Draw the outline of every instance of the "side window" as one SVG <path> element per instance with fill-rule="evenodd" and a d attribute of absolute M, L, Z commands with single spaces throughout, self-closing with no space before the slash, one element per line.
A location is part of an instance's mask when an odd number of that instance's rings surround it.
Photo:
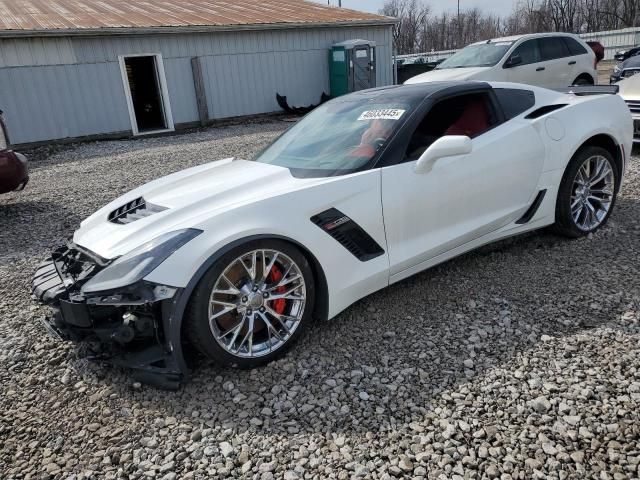
<path fill-rule="evenodd" d="M 438 139 L 447 135 L 464 135 L 474 138 L 498 125 L 499 121 L 492 103 L 487 93 L 475 93 L 452 97 L 436 103 L 425 116 L 414 132 L 410 140 L 405 153 L 405 161 L 417 160 L 428 147 Z"/>
<path fill-rule="evenodd" d="M 576 40 L 570 37 L 562 37 L 565 43 L 571 56 L 583 55 L 588 53 L 586 49 Z"/>
<path fill-rule="evenodd" d="M 495 94 L 507 120 L 509 120 L 532 108 L 535 104 L 535 96 L 532 91 L 520 89 L 508 89 L 494 89 Z"/>
<path fill-rule="evenodd" d="M 562 37 L 544 37 L 538 39 L 542 61 L 551 60 L 570 56 L 568 49 L 565 44 Z"/>
<path fill-rule="evenodd" d="M 537 40 L 529 40 L 524 42 L 515 49 L 511 56 L 512 57 L 519 56 L 521 60 L 520 65 L 524 65 L 529 64 L 536 63 L 540 61 L 540 56 L 538 47 Z"/>

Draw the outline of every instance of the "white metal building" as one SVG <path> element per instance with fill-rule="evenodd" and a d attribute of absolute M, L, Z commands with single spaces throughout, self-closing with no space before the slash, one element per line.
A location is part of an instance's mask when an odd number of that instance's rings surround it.
<path fill-rule="evenodd" d="M 599 41 L 605 48 L 605 60 L 612 60 L 617 51 L 626 49 L 637 46 L 640 42 L 640 28 L 635 27 L 618 30 L 594 32 L 581 34 L 581 37 L 586 41 Z"/>
<path fill-rule="evenodd" d="M 329 48 L 335 43 L 358 38 L 376 42 L 377 86 L 393 83 L 392 60 L 392 29 L 395 19 L 298 0 L 78 0 L 0 0 L 0 109 L 4 110 L 12 144 L 27 144 L 66 139 L 119 136 L 155 133 L 203 124 L 214 120 L 279 111 L 275 93 L 286 96 L 292 106 L 317 104 L 323 92 L 329 93 Z"/>

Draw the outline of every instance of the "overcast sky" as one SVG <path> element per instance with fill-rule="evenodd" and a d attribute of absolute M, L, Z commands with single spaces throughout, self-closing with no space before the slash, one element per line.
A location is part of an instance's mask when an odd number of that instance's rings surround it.
<path fill-rule="evenodd" d="M 478 7 L 484 10 L 499 14 L 507 14 L 511 12 L 512 7 L 516 2 L 516 0 L 460 0 L 461 5 L 461 9 Z M 342 3 L 344 8 L 351 8 L 376 13 L 382 6 L 385 0 L 343 0 Z M 434 13 L 440 13 L 447 10 L 454 11 L 457 9 L 457 0 L 425 0 L 426 4 L 431 6 Z M 332 5 L 337 5 L 339 0 L 330 0 Z M 327 4 L 327 0 L 315 0 L 321 3 Z"/>

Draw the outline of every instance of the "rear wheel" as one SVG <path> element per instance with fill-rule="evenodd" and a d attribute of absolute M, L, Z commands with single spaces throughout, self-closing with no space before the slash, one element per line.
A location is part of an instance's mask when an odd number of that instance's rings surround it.
<path fill-rule="evenodd" d="M 556 223 L 553 228 L 560 234 L 574 238 L 587 235 L 596 231 L 606 223 L 614 207 L 620 181 L 618 169 L 611 154 L 605 149 L 598 147 L 585 147 L 578 151 L 569 164 L 565 173 L 558 194 L 556 209 Z"/>
<path fill-rule="evenodd" d="M 187 338 L 201 353 L 222 364 L 250 368 L 270 362 L 285 353 L 299 337 L 310 320 L 314 301 L 313 273 L 304 256 L 293 246 L 280 240 L 265 240 L 248 243 L 232 250 L 226 254 L 207 272 L 194 292 L 190 304 L 185 327 Z"/>
<path fill-rule="evenodd" d="M 579 86 L 583 86 L 594 85 L 593 79 L 589 77 L 583 76 L 576 78 L 572 84 L 572 85 Z"/>

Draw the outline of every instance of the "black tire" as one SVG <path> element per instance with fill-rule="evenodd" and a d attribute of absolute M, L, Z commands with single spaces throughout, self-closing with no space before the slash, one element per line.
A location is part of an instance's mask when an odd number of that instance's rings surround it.
<path fill-rule="evenodd" d="M 556 222 L 551 229 L 558 234 L 571 238 L 579 238 L 595 232 L 605 225 L 614 209 L 618 192 L 620 185 L 620 178 L 621 174 L 619 168 L 610 152 L 602 148 L 593 146 L 587 146 L 580 149 L 569 162 L 562 179 L 558 193 L 556 207 Z M 595 156 L 602 156 L 608 161 L 612 169 L 614 177 L 614 183 L 613 196 L 610 207 L 606 215 L 600 223 L 594 228 L 587 230 L 579 228 L 573 218 L 571 211 L 571 198 L 573 194 L 574 182 L 579 170 L 586 160 Z"/>
<path fill-rule="evenodd" d="M 575 79 L 572 85 L 577 86 L 589 86 L 594 85 L 594 80 L 589 77 L 583 76 L 581 76 Z"/>
<path fill-rule="evenodd" d="M 311 322 L 314 308 L 314 278 L 312 270 L 305 256 L 293 245 L 285 241 L 273 239 L 263 239 L 249 242 L 234 248 L 222 256 L 205 274 L 194 291 L 187 307 L 183 332 L 188 342 L 204 355 L 222 365 L 235 367 L 243 369 L 255 368 L 275 360 L 285 354 L 297 341 Z M 282 253 L 291 259 L 298 267 L 303 277 L 306 288 L 306 297 L 302 317 L 295 330 L 282 346 L 273 352 L 262 356 L 249 358 L 234 355 L 221 346 L 215 338 L 209 323 L 209 307 L 210 297 L 216 282 L 220 276 L 235 259 L 255 250 L 273 250 Z"/>

